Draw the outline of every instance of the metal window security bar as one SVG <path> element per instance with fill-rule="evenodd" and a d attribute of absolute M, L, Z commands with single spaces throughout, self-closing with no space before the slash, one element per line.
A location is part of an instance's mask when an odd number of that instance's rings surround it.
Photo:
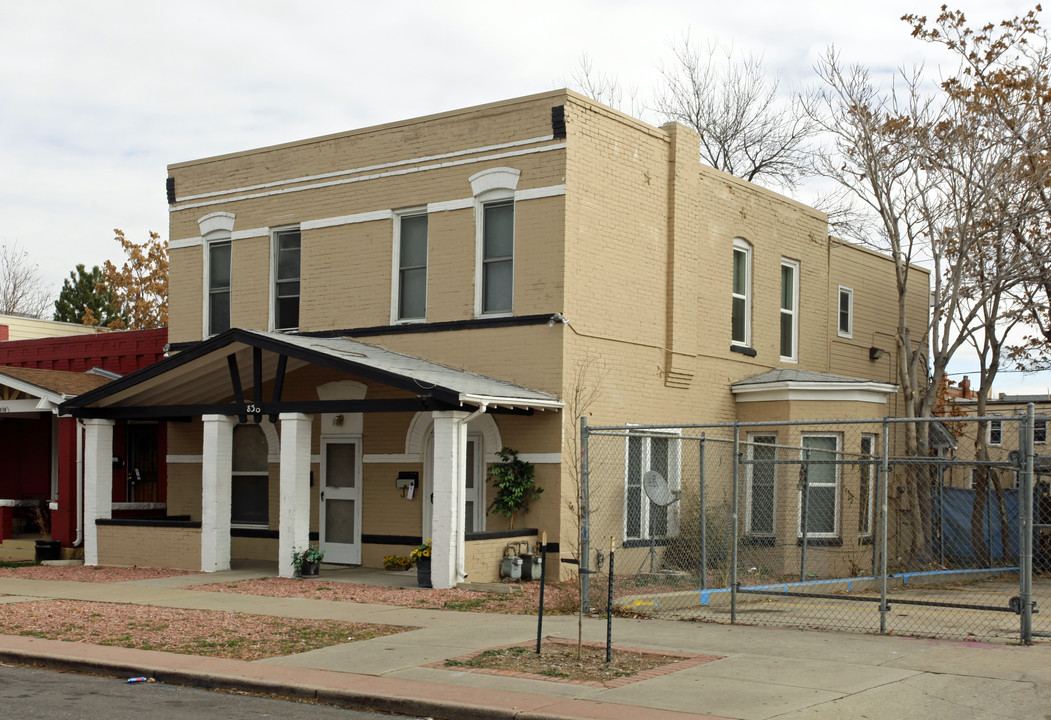
<path fill-rule="evenodd" d="M 1033 429 L 1047 424 L 1031 407 L 1026 415 L 990 418 L 868 419 L 597 427 L 581 422 L 582 454 L 580 571 L 584 579 L 583 608 L 629 616 L 834 629 L 956 639 L 1031 643 L 1051 636 L 1051 589 L 1051 457 L 1039 455 Z M 607 552 L 587 540 L 614 537 L 618 571 L 610 582 Z M 1000 445 L 989 445 L 987 422 L 1000 421 Z"/>

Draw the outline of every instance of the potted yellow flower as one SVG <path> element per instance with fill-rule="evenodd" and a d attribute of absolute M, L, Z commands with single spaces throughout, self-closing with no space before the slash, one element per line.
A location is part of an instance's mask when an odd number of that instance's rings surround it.
<path fill-rule="evenodd" d="M 416 565 L 418 586 L 428 588 L 432 587 L 431 576 L 431 556 L 432 548 L 431 539 L 427 539 L 424 543 L 413 550 L 410 555 L 410 560 Z"/>

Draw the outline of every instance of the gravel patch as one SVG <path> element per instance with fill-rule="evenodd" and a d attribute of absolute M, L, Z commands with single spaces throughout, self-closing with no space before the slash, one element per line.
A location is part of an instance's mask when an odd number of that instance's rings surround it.
<path fill-rule="evenodd" d="M 0 577 L 7 577 L 34 580 L 102 583 L 114 583 L 201 574 L 190 571 L 158 568 L 131 567 L 77 566 L 57 566 L 32 565 L 23 567 L 12 567 L 0 568 Z"/>
<path fill-rule="evenodd" d="M 285 578 L 267 578 L 196 586 L 197 590 L 288 598 L 301 598 L 388 605 L 405 607 L 505 614 L 536 614 L 539 604 L 539 583 L 522 584 L 522 592 L 508 593 L 494 593 L 455 589 L 396 588 L 316 580 L 305 580 Z M 577 601 L 577 589 L 574 583 L 550 583 L 545 590 L 545 614 L 571 614 L 575 612 Z"/>
<path fill-rule="evenodd" d="M 0 633 L 38 637 L 59 640 L 243 660 L 253 660 L 295 654 L 329 646 L 384 636 L 417 628 L 373 624 L 275 617 L 231 612 L 190 610 L 112 603 L 60 600 L 43 600 L 0 605 Z"/>

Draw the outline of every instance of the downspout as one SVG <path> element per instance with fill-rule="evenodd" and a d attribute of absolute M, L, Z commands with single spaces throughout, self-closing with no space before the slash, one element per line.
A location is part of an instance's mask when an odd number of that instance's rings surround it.
<path fill-rule="evenodd" d="M 456 531 L 460 538 L 457 544 L 458 549 L 457 556 L 457 576 L 465 581 L 468 576 L 465 570 L 465 562 L 466 540 L 464 530 L 464 518 L 462 512 L 458 514 L 459 518 Z M 459 422 L 464 428 L 473 420 L 486 412 L 488 403 L 482 402 L 477 409 Z M 461 497 L 460 505 L 463 505 Z M 476 479 L 477 483 L 481 479 Z"/>
<path fill-rule="evenodd" d="M 77 447 L 76 476 L 76 503 L 75 507 L 76 525 L 76 536 L 72 544 L 73 547 L 80 547 L 83 542 L 83 521 L 84 461 L 83 434 L 84 430 L 81 418 L 75 418 Z"/>

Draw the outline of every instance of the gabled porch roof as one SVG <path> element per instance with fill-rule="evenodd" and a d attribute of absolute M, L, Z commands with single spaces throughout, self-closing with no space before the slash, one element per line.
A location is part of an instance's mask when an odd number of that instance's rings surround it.
<path fill-rule="evenodd" d="M 526 412 L 563 407 L 556 396 L 512 383 L 447 367 L 421 358 L 394 352 L 344 337 L 321 338 L 234 328 L 109 384 L 62 403 L 61 412 L 79 417 L 178 419 L 210 414 L 272 416 L 285 412 L 389 412 L 450 409 L 485 406 L 496 411 Z M 282 393 L 286 373 L 312 364 L 405 391 L 403 398 L 347 400 L 283 400 Z M 273 382 L 272 391 L 263 396 L 263 384 Z"/>
<path fill-rule="evenodd" d="M 15 395 L 20 393 L 29 397 L 20 399 L 9 393 L 0 393 L 0 412 L 6 413 L 52 411 L 65 400 L 79 394 L 93 390 L 109 382 L 111 378 L 99 374 L 34 368 L 0 366 L 0 386 L 13 390 Z"/>

